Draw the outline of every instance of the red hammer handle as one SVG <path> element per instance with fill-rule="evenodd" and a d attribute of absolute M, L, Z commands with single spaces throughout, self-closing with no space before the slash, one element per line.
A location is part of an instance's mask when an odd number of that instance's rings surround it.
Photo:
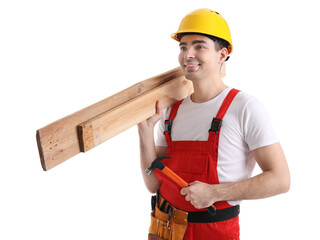
<path fill-rule="evenodd" d="M 187 187 L 190 185 L 180 177 L 170 169 L 168 167 L 164 167 L 162 170 L 162 172 L 166 174 L 166 175 L 180 186 L 183 188 Z M 215 205 L 214 204 L 207 208 L 211 215 L 215 215 L 216 209 Z"/>

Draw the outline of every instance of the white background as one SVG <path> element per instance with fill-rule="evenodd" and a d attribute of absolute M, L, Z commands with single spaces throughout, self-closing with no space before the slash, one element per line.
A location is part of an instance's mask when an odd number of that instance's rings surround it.
<path fill-rule="evenodd" d="M 0 127 L 0 239 L 8 240 L 31 239 L 61 240 L 84 239 L 146 239 L 149 224 L 150 196 L 144 186 L 140 171 L 137 127 L 132 128 L 84 154 L 80 154 L 51 170 L 44 173 L 41 167 L 36 141 L 36 130 L 58 119 L 103 99 L 137 82 L 177 67 L 178 43 L 170 39 L 170 34 L 176 31 L 181 20 L 186 14 L 198 8 L 208 7 L 219 12 L 228 20 L 235 49 L 227 65 L 226 84 L 254 95 L 262 101 L 273 119 L 273 124 L 284 148 L 291 172 L 292 182 L 290 193 L 266 199 L 242 202 L 241 217 L 241 239 L 320 239 L 318 232 L 319 204 L 318 200 L 320 159 L 319 154 L 319 97 L 317 86 L 319 79 L 319 20 L 318 2 L 312 0 L 298 1 L 281 1 L 277 0 L 261 1 L 186 1 L 149 1 L 145 0 L 127 1 L 83 1 L 79 0 L 29 1 L 1 0 L 0 5 Z"/>

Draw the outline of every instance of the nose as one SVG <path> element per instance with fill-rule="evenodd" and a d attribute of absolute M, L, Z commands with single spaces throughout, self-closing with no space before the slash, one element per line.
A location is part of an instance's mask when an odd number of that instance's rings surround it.
<path fill-rule="evenodd" d="M 185 52 L 184 58 L 187 59 L 191 59 L 195 57 L 195 52 L 193 48 L 188 48 Z"/>

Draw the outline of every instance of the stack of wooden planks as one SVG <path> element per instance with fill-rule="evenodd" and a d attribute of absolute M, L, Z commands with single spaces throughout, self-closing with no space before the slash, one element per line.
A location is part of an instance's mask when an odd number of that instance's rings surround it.
<path fill-rule="evenodd" d="M 138 83 L 112 96 L 52 123 L 42 128 L 37 130 L 36 137 L 42 166 L 45 171 L 54 167 L 81 152 L 85 152 L 91 149 L 123 131 L 133 126 L 155 114 L 155 104 L 158 99 L 164 109 L 177 101 L 184 98 L 193 92 L 192 82 L 184 78 L 181 68 L 176 68 L 167 72 Z"/>

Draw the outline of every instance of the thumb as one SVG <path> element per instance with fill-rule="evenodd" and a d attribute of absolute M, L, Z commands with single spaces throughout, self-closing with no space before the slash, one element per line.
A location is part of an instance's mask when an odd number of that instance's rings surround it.
<path fill-rule="evenodd" d="M 156 104 L 156 113 L 148 119 L 154 126 L 163 116 L 162 109 L 159 101 L 157 101 Z"/>
<path fill-rule="evenodd" d="M 156 113 L 162 115 L 162 109 L 159 99 L 156 103 Z"/>
<path fill-rule="evenodd" d="M 156 103 L 156 114 L 159 120 L 163 117 L 162 114 L 163 116 L 162 109 L 159 99 Z"/>

